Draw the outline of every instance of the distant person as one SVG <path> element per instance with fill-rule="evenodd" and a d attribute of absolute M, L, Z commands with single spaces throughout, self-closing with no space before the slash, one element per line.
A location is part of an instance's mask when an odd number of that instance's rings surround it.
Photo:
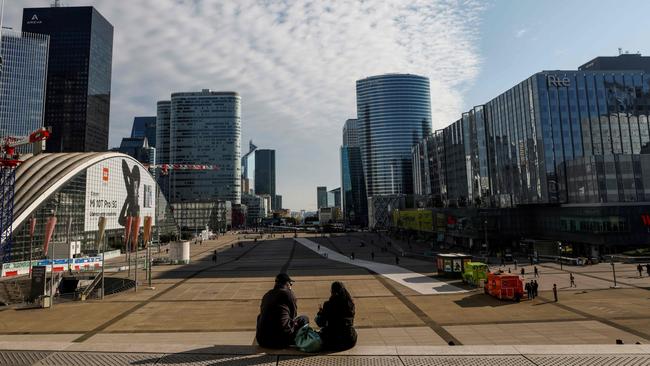
<path fill-rule="evenodd" d="M 538 288 L 539 286 L 537 280 L 534 280 L 532 284 L 533 298 L 536 298 L 538 295 Z"/>
<path fill-rule="evenodd" d="M 554 301 L 557 302 L 558 302 L 557 288 L 556 284 L 553 284 L 553 289 Z"/>
<path fill-rule="evenodd" d="M 399 258 L 400 257 L 396 255 L 395 257 L 395 261 L 396 265 L 399 265 L 399 260 L 400 262 Z"/>
<path fill-rule="evenodd" d="M 533 298 L 532 291 L 532 282 L 527 282 L 524 287 L 526 291 L 528 298 L 531 299 Z"/>
<path fill-rule="evenodd" d="M 343 283 L 338 281 L 331 284 L 331 297 L 321 306 L 319 306 L 319 311 L 316 317 L 316 324 L 321 327 L 320 334 L 323 343 L 323 348 L 329 351 L 341 351 L 349 349 L 355 346 L 357 341 L 357 334 L 354 328 L 355 305 L 353 300 Z"/>
<path fill-rule="evenodd" d="M 321 247 L 319 243 L 317 246 L 317 249 L 319 252 Z"/>
<path fill-rule="evenodd" d="M 517 260 L 515 259 L 513 261 L 515 271 L 517 268 Z"/>
<path fill-rule="evenodd" d="M 535 265 L 534 268 L 534 276 L 535 278 L 539 277 L 539 272 L 537 267 Z"/>
<path fill-rule="evenodd" d="M 645 265 L 646 269 L 647 275 L 650 276 L 650 264 L 647 264 Z"/>
<path fill-rule="evenodd" d="M 353 251 L 350 256 L 351 260 L 354 260 L 355 259 L 355 255 Z"/>
<path fill-rule="evenodd" d="M 525 276 L 525 270 L 523 266 L 520 271 L 521 275 L 521 276 Z"/>
<path fill-rule="evenodd" d="M 302 315 L 297 317 L 297 300 L 292 290 L 292 286 L 293 280 L 285 273 L 281 273 L 276 276 L 274 288 L 268 291 L 263 297 L 260 308 L 260 313 L 257 318 L 256 337 L 258 344 L 263 347 L 272 348 L 284 348 L 294 344 L 294 339 L 297 332 L 302 326 L 309 323 L 309 317 Z"/>
<path fill-rule="evenodd" d="M 570 273 L 570 287 L 577 287 L 575 283 L 575 278 L 573 274 L 574 273 Z"/>
<path fill-rule="evenodd" d="M 640 278 L 642 277 L 643 269 L 642 265 L 640 264 L 638 264 L 637 267 L 637 271 L 639 272 L 639 276 Z"/>

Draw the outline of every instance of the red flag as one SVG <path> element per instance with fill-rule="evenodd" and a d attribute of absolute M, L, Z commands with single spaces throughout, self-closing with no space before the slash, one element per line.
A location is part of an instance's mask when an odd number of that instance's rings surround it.
<path fill-rule="evenodd" d="M 137 248 L 138 239 L 139 235 L 140 223 L 140 218 L 141 217 L 137 216 L 133 218 L 132 229 L 132 234 L 133 238 L 132 243 L 132 247 L 133 249 Z"/>
<path fill-rule="evenodd" d="M 124 241 L 125 247 L 125 252 L 130 250 L 129 243 L 131 233 L 132 221 L 133 218 L 130 216 L 126 216 L 125 229 Z"/>
<path fill-rule="evenodd" d="M 152 217 L 150 216 L 145 216 L 144 221 L 144 226 L 143 239 L 145 248 L 147 247 L 148 243 L 151 238 L 152 221 Z"/>
<path fill-rule="evenodd" d="M 57 217 L 55 216 L 51 216 L 48 220 L 46 224 L 45 232 L 44 245 L 44 254 L 47 255 L 49 244 L 53 234 L 57 221 Z"/>
<path fill-rule="evenodd" d="M 30 235 L 30 239 L 33 239 L 35 230 L 36 223 L 36 219 L 33 215 L 30 219 L 30 229 L 29 231 Z"/>

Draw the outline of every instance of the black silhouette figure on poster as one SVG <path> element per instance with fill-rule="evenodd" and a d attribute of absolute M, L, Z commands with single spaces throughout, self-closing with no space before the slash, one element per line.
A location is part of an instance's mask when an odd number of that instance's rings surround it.
<path fill-rule="evenodd" d="M 119 216 L 118 221 L 120 225 L 125 226 L 126 224 L 126 217 L 129 216 L 134 217 L 139 215 L 140 209 L 138 199 L 140 180 L 140 171 L 138 166 L 134 165 L 130 170 L 126 160 L 122 160 L 122 171 L 127 195 Z"/>

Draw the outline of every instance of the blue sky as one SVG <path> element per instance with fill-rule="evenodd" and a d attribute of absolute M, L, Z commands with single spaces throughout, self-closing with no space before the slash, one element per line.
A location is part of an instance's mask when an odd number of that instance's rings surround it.
<path fill-rule="evenodd" d="M 316 186 L 326 185 L 330 189 L 340 186 L 339 148 L 343 123 L 356 115 L 355 81 L 371 75 L 394 72 L 414 73 L 428 76 L 431 81 L 433 127 L 445 127 L 474 105 L 484 103 L 537 71 L 547 69 L 573 69 L 597 55 L 617 55 L 617 48 L 650 55 L 648 21 L 650 1 L 595 1 L 519 0 L 486 2 L 475 0 L 369 0 L 365 1 L 287 0 L 62 0 L 66 5 L 93 5 L 115 26 L 111 106 L 110 145 L 115 146 L 129 133 L 134 116 L 155 114 L 155 101 L 169 98 L 172 92 L 209 89 L 238 91 L 242 97 L 242 153 L 252 138 L 258 147 L 276 149 L 277 187 L 286 208 L 314 210 L 316 206 Z M 5 25 L 19 29 L 22 7 L 49 6 L 50 0 L 6 0 Z"/>
<path fill-rule="evenodd" d="M 548 0 L 540 1 L 526 0 L 510 1 L 491 1 L 482 14 L 478 50 L 481 60 L 480 73 L 463 95 L 463 104 L 465 111 L 474 105 L 484 103 L 536 72 L 543 70 L 574 69 L 596 56 L 613 56 L 618 54 L 618 48 L 650 56 L 650 30 L 647 25 L 650 14 L 650 1 L 570 1 Z"/>

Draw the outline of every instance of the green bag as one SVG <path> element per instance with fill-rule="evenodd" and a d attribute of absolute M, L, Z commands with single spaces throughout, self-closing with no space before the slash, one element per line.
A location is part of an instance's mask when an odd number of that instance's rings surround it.
<path fill-rule="evenodd" d="M 295 343 L 298 348 L 302 351 L 311 353 L 320 351 L 322 347 L 322 341 L 319 334 L 307 324 L 298 330 L 295 339 Z"/>

